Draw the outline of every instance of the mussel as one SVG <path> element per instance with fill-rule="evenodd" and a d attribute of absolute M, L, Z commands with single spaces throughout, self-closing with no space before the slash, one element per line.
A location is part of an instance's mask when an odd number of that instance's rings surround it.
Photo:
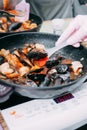
<path fill-rule="evenodd" d="M 44 74 L 34 73 L 36 74 L 31 74 L 27 75 L 29 79 L 33 80 L 34 82 L 38 84 L 38 87 L 44 80 L 46 75 Z"/>
<path fill-rule="evenodd" d="M 22 24 L 21 22 L 14 22 L 16 23 L 12 23 L 9 27 L 8 30 L 9 32 L 14 31 L 20 28 Z"/>
<path fill-rule="evenodd" d="M 61 56 L 56 56 L 58 57 L 54 57 L 48 60 L 45 65 L 47 68 L 51 68 L 59 64 L 61 61 L 63 57 Z"/>
<path fill-rule="evenodd" d="M 31 51 L 27 54 L 28 58 L 33 59 L 34 59 L 38 60 L 46 57 L 47 56 L 47 52 L 41 52 L 37 51 L 39 52 L 35 51 Z"/>
<path fill-rule="evenodd" d="M 5 58 L 2 56 L 0 56 L 0 65 L 4 63 L 5 62 Z"/>

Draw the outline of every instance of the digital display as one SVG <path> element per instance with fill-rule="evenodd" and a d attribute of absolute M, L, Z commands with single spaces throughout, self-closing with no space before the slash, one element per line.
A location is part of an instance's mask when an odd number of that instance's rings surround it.
<path fill-rule="evenodd" d="M 60 103 L 71 99 L 75 97 L 70 93 L 69 93 L 65 95 L 63 95 L 61 96 L 54 99 L 54 100 L 56 103 Z"/>

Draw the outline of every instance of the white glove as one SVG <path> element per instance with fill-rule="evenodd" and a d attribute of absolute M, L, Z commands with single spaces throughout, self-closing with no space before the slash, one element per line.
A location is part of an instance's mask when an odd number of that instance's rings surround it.
<path fill-rule="evenodd" d="M 80 46 L 79 42 L 85 40 L 83 39 L 87 38 L 87 15 L 79 15 L 75 17 L 70 24 L 66 30 L 65 30 L 56 43 L 56 46 L 61 45 L 59 44 L 63 44 L 61 43 L 65 41 L 67 42 L 67 45 L 72 45 L 76 47 L 79 47 Z"/>
<path fill-rule="evenodd" d="M 27 21 L 29 19 L 30 7 L 29 3 L 25 3 L 27 2 L 24 0 L 0 0 L 0 8 L 3 9 L 7 10 L 10 9 L 10 10 L 13 9 L 19 10 L 19 11 L 23 12 L 24 15 L 21 17 L 16 16 L 15 19 L 16 20 L 22 22 Z"/>
<path fill-rule="evenodd" d="M 15 20 L 17 20 L 21 22 L 27 21 L 29 18 L 30 8 L 30 4 L 28 2 L 27 4 L 25 0 L 22 0 L 20 3 L 15 6 L 15 9 L 18 10 L 22 11 L 24 13 L 23 17 L 19 17 L 17 16 L 16 15 Z"/>

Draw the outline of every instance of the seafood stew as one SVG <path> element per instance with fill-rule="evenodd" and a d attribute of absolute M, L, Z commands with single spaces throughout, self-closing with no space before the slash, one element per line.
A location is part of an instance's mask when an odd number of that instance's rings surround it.
<path fill-rule="evenodd" d="M 40 28 L 42 23 L 42 19 L 40 17 L 33 14 L 30 14 L 29 20 L 24 22 L 20 22 L 15 20 L 14 15 L 7 13 L 9 12 L 4 13 L 0 11 L 0 22 L 1 20 L 0 25 L 0 37 L 3 36 L 14 33 L 17 33 L 27 31 L 32 31 L 30 32 L 35 31 L 39 31 Z"/>
<path fill-rule="evenodd" d="M 66 92 L 69 92 L 75 89 L 85 81 L 87 77 L 87 65 L 86 67 L 87 61 L 87 50 L 82 46 L 78 48 L 75 48 L 71 46 L 66 46 L 68 47 L 65 47 L 56 52 L 48 61 L 47 56 L 46 50 L 42 51 L 44 52 L 43 54 L 45 55 L 39 55 L 42 56 L 40 57 L 44 59 L 45 63 L 42 67 L 38 68 L 36 65 L 36 69 L 31 69 L 27 76 L 30 80 L 29 84 L 34 87 L 28 87 L 28 85 L 23 85 L 23 86 L 12 82 L 10 81 L 0 79 L 0 83 L 6 85 L 13 87 L 14 87 L 21 90 L 24 89 L 22 92 L 22 96 L 23 95 L 34 98 L 52 98 Z M 17 50 L 20 54 L 21 52 L 21 48 L 23 48 L 25 46 L 30 46 L 30 44 L 27 45 L 27 43 L 37 43 L 45 46 L 45 50 L 46 48 L 50 48 L 54 46 L 56 41 L 58 38 L 58 36 L 57 35 L 42 33 L 32 32 L 34 33 L 25 32 L 23 33 L 22 33 L 11 35 L 5 37 L 0 39 L 0 42 L 4 44 L 0 44 L 0 51 L 3 47 L 5 50 L 9 50 L 12 55 L 15 51 L 16 56 L 17 54 Z M 58 58 L 57 62 L 55 61 L 56 66 L 56 70 L 51 71 L 51 72 L 55 72 L 50 76 L 52 78 L 59 76 L 60 75 L 62 76 L 58 79 L 57 84 L 52 84 L 55 82 L 51 82 L 51 85 L 47 85 L 50 83 L 48 82 L 44 82 L 45 85 L 42 85 L 42 79 L 48 78 L 48 81 L 51 79 L 46 76 L 47 75 L 42 74 L 44 68 L 43 67 L 45 65 L 47 69 L 50 69 L 49 63 L 50 65 L 50 61 L 52 58 L 52 61 L 56 59 L 54 58 Z M 71 61 L 77 61 L 77 63 L 80 67 L 78 76 L 73 77 L 73 74 L 71 75 L 72 77 L 70 78 L 76 78 L 73 80 L 71 79 L 71 81 L 69 83 L 66 79 L 67 76 L 69 76 L 69 72 L 66 73 L 66 69 L 67 71 L 69 66 L 71 70 Z M 26 65 L 27 67 L 27 63 L 24 63 L 26 62 L 22 60 L 25 58 L 20 59 L 25 67 Z M 30 59 L 32 59 L 35 54 L 34 52 L 33 55 L 29 54 Z M 37 56 L 35 60 L 42 60 L 38 58 L 38 55 Z M 58 75 L 59 74 L 55 75 L 55 76 L 53 75 L 57 73 L 56 72 L 61 73 Z M 59 62 L 64 64 L 61 66 L 60 66 Z M 39 82 L 36 81 L 39 77 Z M 30 82 L 32 81 L 33 78 L 34 80 L 34 82 Z M 67 62 L 66 58 L 68 59 L 68 64 Z M 54 66 L 52 66 L 52 69 L 54 69 Z M 35 63 L 36 63 L 38 64 L 39 63 L 35 61 Z M 3 58 L 2 60 L 1 64 L 3 62 Z M 32 64 L 30 64 L 28 65 L 32 66 Z M 37 54 L 41 54 L 42 53 L 39 53 Z M 53 65 L 54 61 L 53 64 L 51 61 L 52 65 Z M 17 58 L 19 58 L 18 55 Z M 72 64 L 75 65 L 75 63 Z M 62 71 L 63 74 L 61 74 Z M 53 81 L 53 80 L 54 79 L 50 80 Z M 49 73 L 50 75 L 50 70 Z M 63 78 L 62 80 L 60 79 Z M 64 60 L 65 58 L 65 62 Z M 62 70 L 61 68 L 62 66 Z M 23 74 L 22 72 L 21 74 Z M 64 78 L 63 76 L 64 74 Z M 37 78 L 35 78 L 36 76 Z M 63 81 L 64 79 L 64 83 Z M 62 85 L 61 83 L 62 81 Z M 6 42 L 7 41 L 9 42 Z"/>
<path fill-rule="evenodd" d="M 13 48 L 13 50 L 7 50 L 3 48 L 0 51 L 0 79 L 6 80 L 22 86 L 23 85 L 30 87 L 49 87 L 60 86 L 64 84 L 67 84 L 77 79 L 83 75 L 83 66 L 80 62 L 84 59 L 80 59 L 80 61 L 73 61 L 71 58 L 63 57 L 63 55 L 59 54 L 52 56 L 52 58 L 48 58 L 48 54 L 47 54 L 45 46 L 41 44 L 37 43 L 26 43 L 28 44 L 24 44 L 24 46 L 20 48 Z"/>

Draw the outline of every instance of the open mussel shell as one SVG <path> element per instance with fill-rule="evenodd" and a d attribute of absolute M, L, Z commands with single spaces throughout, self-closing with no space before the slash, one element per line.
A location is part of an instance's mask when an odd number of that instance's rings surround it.
<path fill-rule="evenodd" d="M 17 23 L 13 23 L 9 26 L 8 30 L 9 32 L 14 31 L 20 28 L 22 24 L 21 22 L 15 22 Z"/>
<path fill-rule="evenodd" d="M 45 74 L 41 74 L 35 73 L 37 74 L 32 74 L 28 75 L 28 78 L 32 80 L 38 84 L 38 81 L 40 85 L 44 80 L 46 75 Z"/>
<path fill-rule="evenodd" d="M 39 52 L 31 51 L 30 51 L 27 56 L 29 59 L 34 59 L 38 60 L 42 58 L 44 58 L 48 55 L 47 52 L 41 52 L 37 51 Z"/>

